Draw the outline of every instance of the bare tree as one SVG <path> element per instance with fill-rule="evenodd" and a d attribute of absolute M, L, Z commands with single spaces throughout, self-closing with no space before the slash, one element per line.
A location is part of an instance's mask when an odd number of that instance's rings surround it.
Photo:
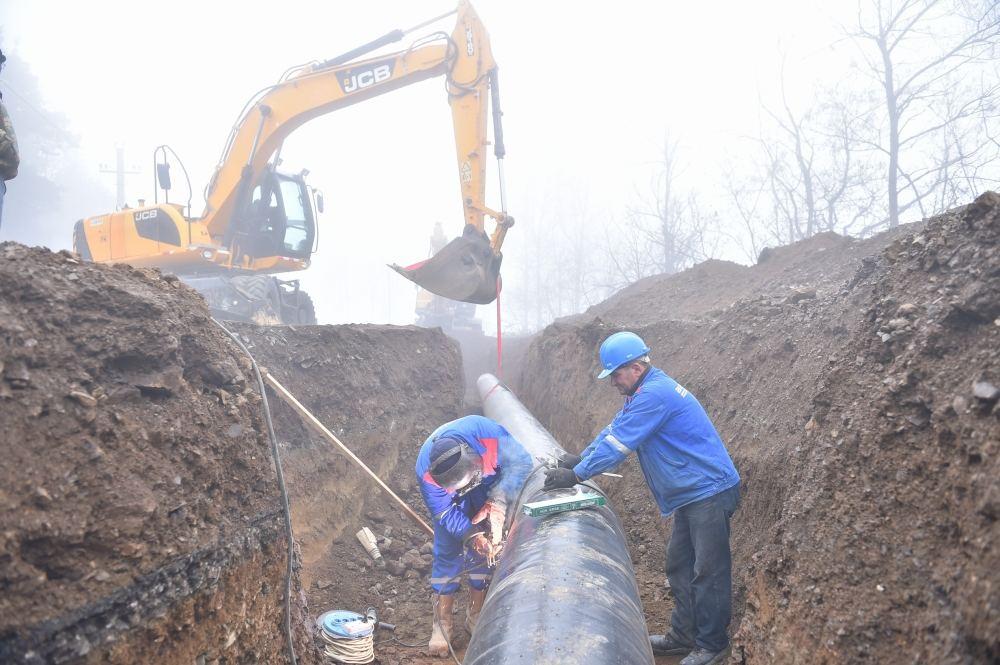
<path fill-rule="evenodd" d="M 607 296 L 608 290 L 604 286 L 607 269 L 604 264 L 605 254 L 600 249 L 605 243 L 602 232 L 601 216 L 594 211 L 586 196 L 587 187 L 582 183 L 562 178 L 555 178 L 529 193 L 518 221 L 519 234 L 509 240 L 518 244 L 515 252 L 512 245 L 504 264 L 504 295 L 510 315 L 506 324 L 512 329 L 527 332 L 541 329 L 557 318 L 577 313 Z"/>
<path fill-rule="evenodd" d="M 735 206 L 735 212 L 749 237 L 751 258 L 755 258 L 764 245 L 781 245 L 800 240 L 825 231 L 852 233 L 861 220 L 870 217 L 876 197 L 870 186 L 871 166 L 855 145 L 861 122 L 853 111 L 850 96 L 838 88 L 817 91 L 810 106 L 802 111 L 794 109 L 785 92 L 785 75 L 782 67 L 780 106 L 773 109 L 762 104 L 761 126 L 752 141 L 754 154 L 749 161 L 750 168 L 739 175 L 731 168 L 726 170 L 727 191 Z"/>
<path fill-rule="evenodd" d="M 778 113 L 764 107 L 766 113 L 776 125 L 782 138 L 774 142 L 762 140 L 761 145 L 768 158 L 769 181 L 775 205 L 783 210 L 788 229 L 789 242 L 812 236 L 817 230 L 819 213 L 816 197 L 816 165 L 817 151 L 807 126 L 811 119 L 809 111 L 800 116 L 792 111 L 787 98 L 783 62 L 781 78 L 781 95 L 782 109 Z"/>
<path fill-rule="evenodd" d="M 4 102 L 14 124 L 20 148 L 21 162 L 18 177 L 7 183 L 8 190 L 4 204 L 3 226 L 0 230 L 0 240 L 15 240 L 22 243 L 44 245 L 57 249 L 70 247 L 72 240 L 72 220 L 78 219 L 80 210 L 100 210 L 108 205 L 110 196 L 79 150 L 79 138 L 66 130 L 69 122 L 64 112 L 47 108 L 39 82 L 28 62 L 14 53 L 8 53 L 9 59 L 3 71 L 3 86 Z"/>
<path fill-rule="evenodd" d="M 718 214 L 704 209 L 696 192 L 682 187 L 681 180 L 683 166 L 679 158 L 679 142 L 668 135 L 663 142 L 647 192 L 637 195 L 637 203 L 627 209 L 623 220 L 606 233 L 608 243 L 609 285 L 619 287 L 654 274 L 672 274 L 716 254 L 719 237 L 715 231 L 718 226 Z"/>
<path fill-rule="evenodd" d="M 761 179 L 748 178 L 734 169 L 731 161 L 723 166 L 724 182 L 723 188 L 731 202 L 739 228 L 732 239 L 741 249 L 746 259 L 751 263 L 756 262 L 761 252 L 769 243 L 768 225 L 762 223 L 762 211 L 766 206 L 767 195 L 765 182 Z"/>
<path fill-rule="evenodd" d="M 878 89 L 883 113 L 869 113 L 870 127 L 866 145 L 884 155 L 887 210 L 885 221 L 891 226 L 899 225 L 900 215 L 915 207 L 927 215 L 926 203 L 938 196 L 939 205 L 958 195 L 953 178 L 962 178 L 975 190 L 983 176 L 980 169 L 996 159 L 996 151 L 986 149 L 990 144 L 980 131 L 984 119 L 991 113 L 999 89 L 995 72 L 981 64 L 996 59 L 1000 42 L 1000 9 L 994 1 L 916 0 L 863 0 L 859 3 L 858 28 L 852 35 L 862 48 L 866 73 Z M 982 76 L 970 83 L 970 76 Z"/>
<path fill-rule="evenodd" d="M 607 261 L 607 273 L 600 284 L 611 291 L 617 290 L 646 277 L 660 273 L 660 254 L 649 241 L 649 230 L 643 225 L 646 221 L 627 211 L 622 220 L 613 220 L 605 227 L 604 232 Z"/>

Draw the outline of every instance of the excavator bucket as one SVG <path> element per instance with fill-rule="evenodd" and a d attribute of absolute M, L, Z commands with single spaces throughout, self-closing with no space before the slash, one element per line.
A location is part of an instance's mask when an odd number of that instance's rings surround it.
<path fill-rule="evenodd" d="M 497 283 L 502 256 L 493 253 L 486 234 L 468 225 L 461 236 L 451 241 L 429 259 L 404 267 L 394 264 L 389 266 L 400 274 L 430 292 L 449 299 L 477 304 L 487 304 L 495 300 L 497 293 Z"/>

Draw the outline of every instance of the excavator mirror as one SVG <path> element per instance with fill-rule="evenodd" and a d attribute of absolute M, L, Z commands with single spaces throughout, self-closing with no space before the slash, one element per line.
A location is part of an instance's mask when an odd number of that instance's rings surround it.
<path fill-rule="evenodd" d="M 319 213 L 324 213 L 324 197 L 322 192 L 318 191 L 314 193 L 315 195 L 316 208 Z"/>
<path fill-rule="evenodd" d="M 156 175 L 158 184 L 163 190 L 167 191 L 171 189 L 171 180 L 169 170 L 169 164 L 165 162 L 156 164 Z"/>

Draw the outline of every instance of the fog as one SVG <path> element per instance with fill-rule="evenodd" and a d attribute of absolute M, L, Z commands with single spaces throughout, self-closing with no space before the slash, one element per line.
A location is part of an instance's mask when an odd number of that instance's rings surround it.
<path fill-rule="evenodd" d="M 808 106 L 820 85 L 846 77 L 859 56 L 843 45 L 845 29 L 858 15 L 857 2 L 794 0 L 718 3 L 520 1 L 479 0 L 473 3 L 490 33 L 503 93 L 508 210 L 517 220 L 504 245 L 505 306 L 513 329 L 533 329 L 607 295 L 620 281 L 594 277 L 577 300 L 532 313 L 524 306 L 532 265 L 566 253 L 559 238 L 578 241 L 576 261 L 584 271 L 600 269 L 622 221 L 640 206 L 655 177 L 666 139 L 678 146 L 680 188 L 701 192 L 701 207 L 714 212 L 718 228 L 711 245 L 713 257 L 748 262 L 756 251 L 717 194 L 721 174 L 748 164 L 748 139 L 759 135 L 763 106 L 780 107 L 782 77 L 786 103 L 796 109 Z M 74 220 L 115 208 L 115 181 L 100 165 L 114 165 L 116 145 L 125 149 L 127 167 L 126 201 L 153 200 L 152 149 L 165 142 L 181 156 L 193 180 L 193 212 L 203 209 L 202 191 L 240 109 L 254 92 L 272 83 L 291 65 L 332 57 L 396 28 L 406 28 L 454 8 L 448 1 L 314 2 L 116 2 L 98 0 L 82 3 L 6 0 L 0 8 L 0 45 L 11 58 L 0 82 L 7 103 L 17 102 L 12 66 L 26 67 L 37 80 L 41 101 L 21 110 L 77 137 L 76 147 L 63 158 L 75 160 L 93 184 L 84 195 L 64 196 L 39 224 L 15 224 L 5 216 L 0 238 L 68 248 Z M 425 257 L 434 223 L 440 221 L 449 237 L 461 232 L 462 220 L 450 114 L 441 78 L 422 82 L 318 118 L 293 133 L 282 148 L 283 171 L 309 170 L 309 182 L 325 194 L 326 208 L 320 220 L 320 249 L 302 278 L 322 322 L 413 322 L 415 287 L 384 266 L 390 262 L 409 263 Z M 497 207 L 495 162 L 490 161 L 488 202 Z M 452 31 L 452 16 L 396 45 L 435 29 Z M 19 196 L 19 180 L 8 182 L 8 204 Z M 481 306 L 479 314 L 490 329 L 494 310 Z M 176 179 L 172 199 L 184 198 Z"/>

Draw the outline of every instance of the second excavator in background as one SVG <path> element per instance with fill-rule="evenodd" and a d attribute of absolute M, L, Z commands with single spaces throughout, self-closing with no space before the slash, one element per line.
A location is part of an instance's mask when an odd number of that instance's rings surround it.
<path fill-rule="evenodd" d="M 279 171 L 281 144 L 290 133 L 311 119 L 432 77 L 444 75 L 454 128 L 459 180 L 465 224 L 461 235 L 425 261 L 404 267 L 393 264 L 394 270 L 431 292 L 456 301 L 486 305 L 497 297 L 503 239 L 514 220 L 506 212 L 502 164 L 505 153 L 499 101 L 498 73 L 487 31 L 469 2 L 461 0 L 456 10 L 406 30 L 396 30 L 334 58 L 293 67 L 275 84 L 260 91 L 247 103 L 234 126 L 206 191 L 204 212 L 198 217 L 191 216 L 190 187 L 187 205 L 169 202 L 171 149 L 163 145 L 153 154 L 158 184 L 154 204 L 85 218 L 76 223 L 73 236 L 75 251 L 89 261 L 156 267 L 177 275 L 204 295 L 214 315 L 221 318 L 291 323 L 316 323 L 313 300 L 299 288 L 299 280 L 280 280 L 274 275 L 307 269 L 317 246 L 317 211 L 322 213 L 323 197 L 309 187 L 303 174 L 286 174 Z M 492 102 L 493 142 L 500 178 L 500 211 L 485 206 L 488 99 Z M 454 13 L 458 16 L 453 32 L 433 32 L 415 40 L 403 51 L 361 58 Z M 485 218 L 496 221 L 491 235 L 486 234 Z"/>

